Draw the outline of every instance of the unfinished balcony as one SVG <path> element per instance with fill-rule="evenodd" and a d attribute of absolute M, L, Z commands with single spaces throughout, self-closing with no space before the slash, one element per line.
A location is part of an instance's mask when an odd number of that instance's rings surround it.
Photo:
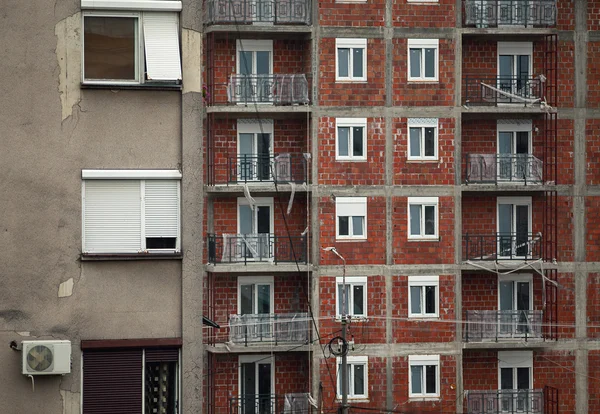
<path fill-rule="evenodd" d="M 266 233 L 257 233 L 253 234 L 208 234 L 207 238 L 208 250 L 208 264 L 232 264 L 251 265 L 257 263 L 277 264 L 282 263 L 294 263 L 307 264 L 307 238 L 303 236 L 282 236 Z"/>
<path fill-rule="evenodd" d="M 543 312 L 538 310 L 476 310 L 476 311 L 466 311 L 465 336 L 465 342 L 489 342 L 520 341 L 539 340 L 543 338 Z"/>
<path fill-rule="evenodd" d="M 513 27 L 541 28 L 552 27 L 556 26 L 556 19 L 557 13 L 556 0 L 465 0 L 465 26 L 480 28 Z"/>
<path fill-rule="evenodd" d="M 306 157 L 302 154 L 295 154 L 285 153 L 276 155 L 248 155 L 244 154 L 232 155 L 227 158 L 227 180 L 226 184 L 247 184 L 270 183 L 282 184 L 291 183 L 299 184 L 306 183 L 308 174 Z M 216 184 L 222 184 L 217 181 Z"/>
<path fill-rule="evenodd" d="M 466 154 L 465 159 L 465 176 L 464 181 L 466 185 L 475 184 L 520 184 L 524 185 L 543 184 L 543 162 L 535 156 L 528 154 Z"/>
<path fill-rule="evenodd" d="M 507 389 L 484 391 L 466 391 L 466 412 L 469 414 L 491 414 L 504 413 L 535 414 L 558 413 L 558 390 L 550 387 L 546 387 L 543 389 Z"/>
<path fill-rule="evenodd" d="M 309 317 L 308 313 L 285 313 L 283 314 L 258 314 L 230 315 L 229 321 L 230 331 L 229 340 L 233 345 L 244 346 L 246 347 L 251 346 L 287 344 L 307 344 L 309 340 Z"/>
<path fill-rule="evenodd" d="M 233 397 L 229 399 L 229 414 L 276 414 L 311 413 L 312 408 L 309 402 L 309 397 L 307 393 L 291 393 L 282 395 L 268 394 L 244 394 L 237 397 Z"/>
<path fill-rule="evenodd" d="M 468 261 L 527 261 L 538 260 L 542 258 L 542 233 L 537 233 L 518 232 L 514 233 L 471 234 L 463 234 L 463 260 Z"/>
<path fill-rule="evenodd" d="M 501 76 L 491 77 L 469 76 L 465 76 L 465 106 L 475 105 L 480 106 L 497 106 L 510 105 L 533 106 L 544 107 L 546 104 L 545 98 L 546 94 L 546 78 L 542 75 L 533 77 L 531 76 Z"/>
<path fill-rule="evenodd" d="M 280 74 L 248 75 L 232 74 L 230 77 L 227 87 L 227 95 L 228 103 L 233 104 L 242 104 L 246 105 L 251 104 L 294 105 L 303 105 L 309 103 L 309 91 L 307 77 L 303 74 Z"/>
<path fill-rule="evenodd" d="M 205 24 L 211 25 L 311 25 L 311 0 L 207 0 L 205 3 Z"/>

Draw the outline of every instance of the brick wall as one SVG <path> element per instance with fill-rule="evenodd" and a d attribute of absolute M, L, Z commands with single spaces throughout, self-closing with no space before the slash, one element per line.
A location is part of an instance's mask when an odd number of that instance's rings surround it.
<path fill-rule="evenodd" d="M 571 185 L 574 184 L 574 163 L 573 159 L 574 149 L 574 137 L 573 133 L 574 129 L 574 121 L 566 119 L 558 119 L 557 150 L 557 183 L 563 185 L 567 184 Z"/>
<path fill-rule="evenodd" d="M 588 44 L 588 53 L 587 62 L 588 66 L 587 75 L 587 99 L 586 101 L 587 107 L 594 108 L 598 108 L 600 105 L 600 71 L 597 70 L 600 66 L 600 42 L 594 41 L 590 41 Z"/>
<path fill-rule="evenodd" d="M 359 27 L 382 27 L 385 23 L 385 0 L 370 0 L 355 2 L 355 1 L 323 0 L 319 0 L 319 17 L 321 26 L 336 26 Z"/>
<path fill-rule="evenodd" d="M 455 10 L 456 2 L 453 0 L 441 0 L 432 4 L 409 2 L 406 0 L 400 0 L 393 3 L 392 12 L 394 27 L 433 28 L 451 28 L 455 27 Z"/>
<path fill-rule="evenodd" d="M 558 261 L 573 261 L 574 257 L 573 232 L 574 232 L 573 215 L 573 198 L 566 196 L 559 196 L 557 199 L 557 241 L 558 245 L 557 258 Z"/>
<path fill-rule="evenodd" d="M 559 402 L 558 413 L 575 413 L 575 385 L 576 381 L 575 368 L 575 351 L 560 351 L 540 350 L 534 352 L 533 356 L 534 362 L 534 389 L 543 389 L 544 385 L 559 389 Z"/>
<path fill-rule="evenodd" d="M 319 121 L 318 137 L 319 143 L 319 170 L 318 183 L 325 185 L 384 185 L 385 163 L 385 118 L 367 118 L 367 129 L 366 133 L 367 161 L 339 161 L 335 160 L 336 150 L 336 117 L 321 117 Z"/>
<path fill-rule="evenodd" d="M 336 58 L 335 37 L 321 38 L 320 53 L 319 58 L 321 63 L 320 68 L 319 91 L 320 105 L 327 106 L 378 106 L 385 104 L 385 47 L 383 39 L 367 39 L 367 82 L 335 82 L 335 62 Z"/>
<path fill-rule="evenodd" d="M 424 241 L 408 239 L 408 201 L 407 197 L 394 197 L 393 200 L 393 256 L 394 264 L 417 264 L 424 263 L 431 264 L 454 263 L 454 206 L 452 197 L 439 197 L 438 211 L 439 231 L 439 240 Z"/>
<path fill-rule="evenodd" d="M 600 351 L 592 350 L 588 352 L 588 400 L 588 412 L 600 412 L 600 393 L 598 393 L 598 388 L 600 381 Z"/>
<path fill-rule="evenodd" d="M 396 118 L 393 125 L 394 143 L 394 185 L 450 185 L 454 184 L 454 142 L 455 122 L 455 118 L 440 118 L 438 121 L 438 160 L 425 162 L 419 161 L 408 161 L 408 131 L 407 118 Z"/>
<path fill-rule="evenodd" d="M 588 323 L 587 334 L 588 338 L 600 338 L 600 273 L 591 273 L 588 275 L 587 286 L 587 302 L 586 306 L 587 310 L 587 325 Z"/>
<path fill-rule="evenodd" d="M 600 30 L 600 3 L 593 0 L 587 1 L 587 30 Z"/>
<path fill-rule="evenodd" d="M 600 197 L 596 196 L 587 196 L 585 204 L 586 204 L 586 261 L 592 262 L 596 262 L 600 261 L 600 216 L 597 211 L 600 211 Z"/>
<path fill-rule="evenodd" d="M 465 350 L 463 353 L 463 388 L 465 391 L 498 390 L 498 360 L 496 351 L 487 351 Z"/>
<path fill-rule="evenodd" d="M 600 185 L 600 119 L 586 119 L 586 167 L 587 185 Z"/>
<path fill-rule="evenodd" d="M 575 26 L 575 18 L 574 14 L 575 6 L 575 0 L 557 0 L 557 30 L 574 30 Z"/>
<path fill-rule="evenodd" d="M 558 41 L 558 87 L 557 91 L 558 95 L 558 106 L 563 107 L 574 107 L 575 90 L 574 43 L 572 42 Z"/>
<path fill-rule="evenodd" d="M 558 292 L 558 303 L 557 307 L 558 315 L 558 338 L 563 340 L 566 339 L 575 339 L 575 305 L 576 301 L 575 294 L 575 281 L 573 273 L 558 273 L 557 277 L 557 281 L 559 285 Z"/>
<path fill-rule="evenodd" d="M 449 106 L 453 105 L 454 99 L 454 41 L 450 39 L 439 39 L 439 82 L 434 82 L 412 81 L 408 83 L 408 39 L 404 38 L 393 38 L 393 104 L 396 106 Z"/>

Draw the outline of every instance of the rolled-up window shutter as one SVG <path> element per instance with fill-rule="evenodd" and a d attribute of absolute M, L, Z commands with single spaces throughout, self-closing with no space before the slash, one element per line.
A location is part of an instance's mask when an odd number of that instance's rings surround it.
<path fill-rule="evenodd" d="M 179 32 L 178 17 L 177 13 L 164 13 L 146 12 L 143 16 L 144 41 L 145 47 L 147 77 L 149 80 L 166 81 L 176 81 L 182 79 L 181 69 L 179 43 Z"/>
<path fill-rule="evenodd" d="M 173 238 L 178 239 L 179 235 L 179 181 L 173 180 L 145 180 L 145 238 Z M 177 240 L 176 246 L 180 245 Z"/>
<path fill-rule="evenodd" d="M 145 349 L 145 362 L 178 362 L 179 354 L 179 348 L 164 348 L 152 349 Z"/>
<path fill-rule="evenodd" d="M 83 219 L 84 233 L 84 253 L 138 253 L 141 249 L 141 205 L 140 180 L 86 180 L 84 194 L 84 215 Z"/>
<path fill-rule="evenodd" d="M 367 204 L 366 197 L 338 197 L 336 205 L 336 216 L 366 216 Z"/>
<path fill-rule="evenodd" d="M 133 350 L 119 350 L 83 351 L 83 414 L 123 414 L 142 413 L 142 349 Z"/>

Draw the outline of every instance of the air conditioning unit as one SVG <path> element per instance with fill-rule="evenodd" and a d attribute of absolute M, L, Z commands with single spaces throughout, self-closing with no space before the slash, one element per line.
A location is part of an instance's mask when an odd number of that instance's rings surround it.
<path fill-rule="evenodd" d="M 22 373 L 25 375 L 63 375 L 71 372 L 71 342 L 67 340 L 36 340 L 32 341 L 22 341 Z"/>

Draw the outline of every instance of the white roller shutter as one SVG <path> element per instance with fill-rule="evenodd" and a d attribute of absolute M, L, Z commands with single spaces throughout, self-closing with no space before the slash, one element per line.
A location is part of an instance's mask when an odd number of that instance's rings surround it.
<path fill-rule="evenodd" d="M 366 197 L 336 197 L 336 216 L 366 216 L 367 208 L 367 201 Z"/>
<path fill-rule="evenodd" d="M 84 253 L 138 253 L 141 249 L 141 199 L 140 180 L 86 180 L 84 184 L 83 205 L 84 203 L 83 222 L 84 229 L 83 246 Z"/>
<path fill-rule="evenodd" d="M 143 24 L 146 64 L 147 76 L 149 80 L 169 81 L 182 80 L 179 44 L 179 35 L 178 17 L 177 13 L 156 13 L 148 12 L 143 14 Z"/>
<path fill-rule="evenodd" d="M 177 238 L 177 246 L 179 246 L 179 181 L 173 180 L 145 180 L 145 237 L 173 237 Z"/>

